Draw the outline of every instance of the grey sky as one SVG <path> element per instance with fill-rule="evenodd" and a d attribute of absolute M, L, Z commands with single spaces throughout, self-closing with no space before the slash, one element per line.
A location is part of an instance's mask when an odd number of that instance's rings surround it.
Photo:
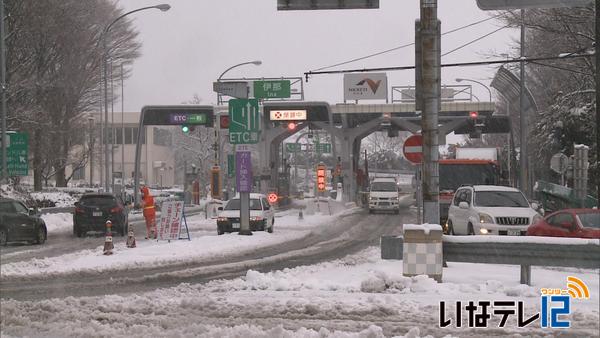
<path fill-rule="evenodd" d="M 298 11 L 276 11 L 276 0 L 155 0 L 119 0 L 120 5 L 126 10 L 167 2 L 173 7 L 167 13 L 154 10 L 133 14 L 133 22 L 142 43 L 142 55 L 132 66 L 132 77 L 125 82 L 125 111 L 138 111 L 147 104 L 179 104 L 197 93 L 205 104 L 215 104 L 216 97 L 211 84 L 228 67 L 245 61 L 262 60 L 262 66 L 246 65 L 228 72 L 225 77 L 260 77 L 301 76 L 304 72 L 409 43 L 414 42 L 414 21 L 419 17 L 419 0 L 380 0 L 380 10 Z M 504 29 L 482 40 L 442 58 L 442 62 L 461 62 L 482 60 L 489 54 L 510 53 L 510 42 L 519 36 L 516 29 Z M 442 32 L 487 18 L 495 13 L 481 11 L 473 0 L 439 0 L 439 17 L 442 22 Z M 343 102 L 343 75 L 319 75 L 311 78 L 305 85 L 306 100 L 321 100 L 333 103 Z M 412 46 L 380 56 L 342 66 L 336 69 L 414 65 L 414 50 Z M 443 37 L 442 48 L 443 53 L 500 27 L 502 22 L 491 20 Z M 442 73 L 442 84 L 453 84 L 456 77 L 470 78 L 489 84 L 497 66 L 446 68 Z M 389 85 L 414 85 L 414 71 L 387 72 Z M 474 93 L 484 101 L 489 93 L 481 86 L 473 84 Z"/>

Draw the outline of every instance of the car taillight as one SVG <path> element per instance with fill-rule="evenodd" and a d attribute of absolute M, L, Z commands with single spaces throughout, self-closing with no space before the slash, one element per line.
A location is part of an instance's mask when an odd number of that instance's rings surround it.
<path fill-rule="evenodd" d="M 122 212 L 123 208 L 119 206 L 117 207 L 113 207 L 115 208 L 110 209 L 110 213 L 118 213 Z"/>
<path fill-rule="evenodd" d="M 224 222 L 228 220 L 226 217 L 219 217 L 218 216 L 217 221 L 222 222 Z"/>
<path fill-rule="evenodd" d="M 264 218 L 260 216 L 256 216 L 254 217 L 250 217 L 250 221 L 262 221 L 263 219 Z"/>
<path fill-rule="evenodd" d="M 78 213 L 84 213 L 84 209 L 80 208 L 75 208 L 75 212 Z"/>

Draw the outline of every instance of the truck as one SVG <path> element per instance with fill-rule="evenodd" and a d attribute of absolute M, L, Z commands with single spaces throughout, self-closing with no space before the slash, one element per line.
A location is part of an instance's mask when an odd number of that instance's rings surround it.
<path fill-rule="evenodd" d="M 400 211 L 399 196 L 399 187 L 394 177 L 376 177 L 371 181 L 368 196 L 368 205 L 369 213 L 372 213 L 376 211 L 394 211 L 397 215 Z"/>
<path fill-rule="evenodd" d="M 447 221 L 449 207 L 455 192 L 461 185 L 503 185 L 503 180 L 506 176 L 504 170 L 502 170 L 498 152 L 496 148 L 468 148 L 456 148 L 455 159 L 439 159 L 439 185 L 440 193 L 439 197 L 440 213 L 440 224 L 445 225 Z"/>

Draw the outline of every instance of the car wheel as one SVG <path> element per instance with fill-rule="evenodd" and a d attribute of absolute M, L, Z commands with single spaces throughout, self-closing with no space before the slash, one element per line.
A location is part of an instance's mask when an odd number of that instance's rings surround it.
<path fill-rule="evenodd" d="M 224 232 L 220 226 L 219 227 L 218 225 L 217 230 L 218 235 L 223 235 L 224 233 Z"/>
<path fill-rule="evenodd" d="M 0 246 L 6 246 L 8 242 L 8 238 L 7 233 L 5 229 L 0 229 Z"/>
<path fill-rule="evenodd" d="M 35 243 L 39 245 L 41 245 L 45 243 L 46 237 L 46 232 L 45 228 L 40 226 L 37 231 L 36 234 L 36 238 Z"/>
<path fill-rule="evenodd" d="M 450 220 L 448 220 L 447 223 L 448 224 L 447 229 L 447 233 L 450 235 L 455 235 L 455 234 L 452 221 Z"/>
<path fill-rule="evenodd" d="M 472 224 L 470 222 L 468 225 L 468 235 L 475 235 L 474 228 Z"/>

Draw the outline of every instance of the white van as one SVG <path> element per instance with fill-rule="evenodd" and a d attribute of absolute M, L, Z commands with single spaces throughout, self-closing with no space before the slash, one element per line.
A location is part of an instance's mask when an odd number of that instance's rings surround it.
<path fill-rule="evenodd" d="M 400 210 L 399 199 L 399 189 L 396 180 L 391 177 L 381 177 L 377 178 L 374 178 L 370 185 L 369 194 L 369 213 L 373 213 L 375 211 L 393 211 L 398 214 Z"/>

